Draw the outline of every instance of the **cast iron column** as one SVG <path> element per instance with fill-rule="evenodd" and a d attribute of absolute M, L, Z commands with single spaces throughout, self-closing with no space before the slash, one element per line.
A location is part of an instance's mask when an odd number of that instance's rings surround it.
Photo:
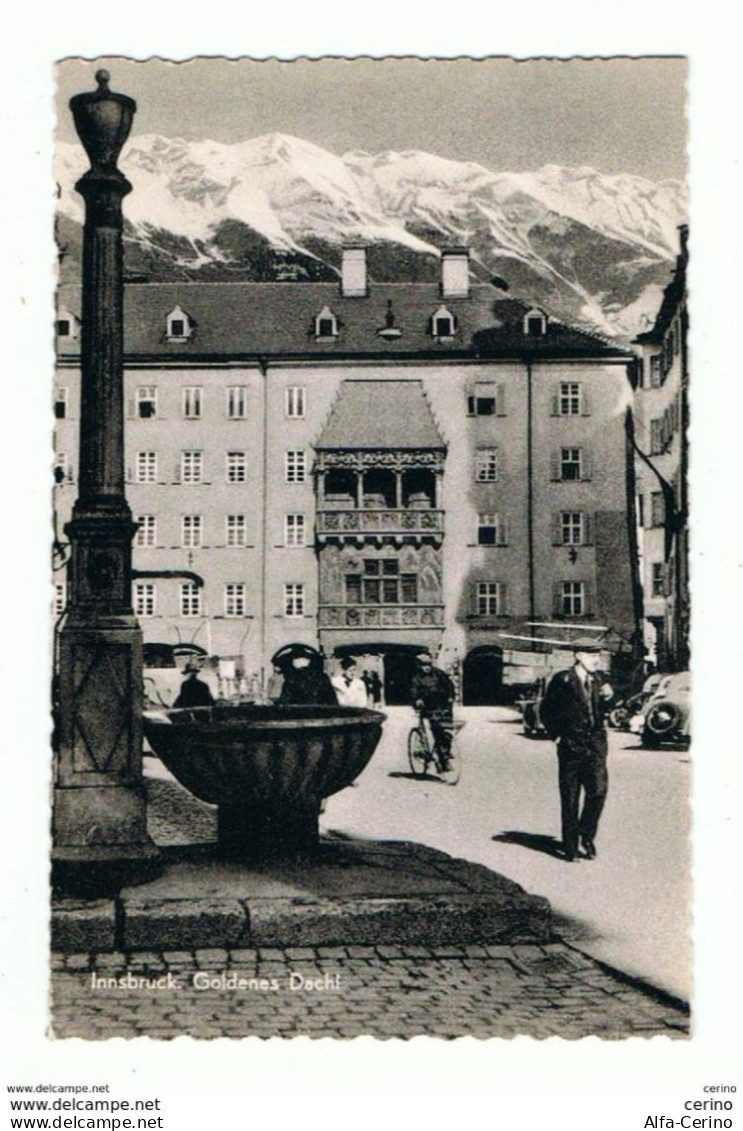
<path fill-rule="evenodd" d="M 136 527 L 124 494 L 122 200 L 132 187 L 116 166 L 137 106 L 130 97 L 110 92 L 108 72 L 97 72 L 98 90 L 71 98 L 75 126 L 92 166 L 75 187 L 85 199 L 81 357 L 81 396 L 79 454 L 79 493 L 67 531 L 71 547 L 68 616 L 59 638 L 59 740 L 56 760 L 53 835 L 54 880 L 63 889 L 92 893 L 108 891 L 146 874 L 159 854 L 146 832 L 146 804 L 142 772 L 142 635 L 131 606 L 131 543 Z"/>

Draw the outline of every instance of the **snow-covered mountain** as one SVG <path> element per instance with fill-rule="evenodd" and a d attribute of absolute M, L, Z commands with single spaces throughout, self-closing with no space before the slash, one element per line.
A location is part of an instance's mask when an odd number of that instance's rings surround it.
<path fill-rule="evenodd" d="M 343 243 L 360 239 L 368 244 L 372 279 L 436 279 L 440 247 L 455 243 L 471 247 L 473 274 L 484 280 L 496 274 L 507 280 L 512 293 L 546 307 L 553 315 L 622 338 L 633 335 L 657 309 L 677 248 L 677 225 L 685 220 L 685 187 L 678 181 L 653 182 L 631 175 L 608 176 L 586 167 L 570 169 L 548 164 L 535 172 L 493 172 L 476 163 L 454 161 L 417 151 L 370 154 L 355 150 L 339 157 L 305 140 L 274 133 L 238 143 L 191 142 L 145 134 L 130 141 L 119 163 L 136 190 L 125 200 L 127 269 L 159 278 L 333 279 Z M 63 276 L 78 274 L 82 200 L 73 185 L 87 166 L 81 146 L 59 143 L 57 154 L 59 193 L 59 237 L 63 252 Z"/>

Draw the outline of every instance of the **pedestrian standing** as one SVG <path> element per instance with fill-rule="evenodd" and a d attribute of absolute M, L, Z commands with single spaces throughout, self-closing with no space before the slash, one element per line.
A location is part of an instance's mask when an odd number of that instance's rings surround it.
<path fill-rule="evenodd" d="M 339 705 L 350 707 L 366 707 L 368 702 L 367 688 L 363 679 L 358 676 L 357 662 L 351 657 L 344 657 L 340 663 L 340 670 L 331 680 Z"/>
<path fill-rule="evenodd" d="M 186 677 L 182 683 L 177 697 L 174 703 L 174 708 L 194 708 L 208 706 L 213 706 L 214 698 L 208 685 L 199 678 L 200 667 L 197 661 L 189 661 L 184 669 Z"/>
<path fill-rule="evenodd" d="M 577 861 L 579 843 L 587 860 L 597 856 L 595 840 L 608 789 L 607 736 L 604 719 L 607 704 L 613 695 L 612 687 L 598 678 L 602 649 L 600 643 L 584 638 L 573 643 L 574 663 L 570 669 L 557 672 L 552 678 L 539 708 L 541 720 L 548 733 L 557 743 L 559 791 L 561 808 L 562 846 L 564 860 Z"/>
<path fill-rule="evenodd" d="M 382 692 L 382 682 L 375 668 L 369 674 L 369 682 L 370 694 L 372 703 L 375 707 L 381 704 Z"/>

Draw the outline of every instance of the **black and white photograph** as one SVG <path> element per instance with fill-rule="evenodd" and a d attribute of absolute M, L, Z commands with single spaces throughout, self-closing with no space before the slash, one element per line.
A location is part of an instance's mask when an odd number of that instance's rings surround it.
<path fill-rule="evenodd" d="M 690 363 L 687 270 L 695 248 L 687 196 L 687 59 L 672 54 L 609 58 L 129 58 L 115 55 L 57 60 L 54 167 L 57 273 L 49 417 L 54 436 L 53 525 L 50 1035 L 61 1039 L 514 1037 L 688 1040 L 693 1025 L 690 802 L 692 745 L 689 536 Z"/>

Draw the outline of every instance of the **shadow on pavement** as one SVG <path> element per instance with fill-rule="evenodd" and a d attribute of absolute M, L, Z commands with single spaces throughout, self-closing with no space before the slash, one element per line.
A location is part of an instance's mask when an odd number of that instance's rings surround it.
<path fill-rule="evenodd" d="M 428 783 L 437 783 L 443 785 L 449 784 L 438 775 L 426 773 L 422 774 L 414 774 L 409 771 L 392 771 L 387 774 L 391 778 L 395 778 Z"/>
<path fill-rule="evenodd" d="M 558 858 L 562 859 L 562 848 L 561 841 L 550 835 L 538 834 L 515 830 L 510 830 L 496 835 L 491 838 L 495 842 L 517 845 Z"/>

